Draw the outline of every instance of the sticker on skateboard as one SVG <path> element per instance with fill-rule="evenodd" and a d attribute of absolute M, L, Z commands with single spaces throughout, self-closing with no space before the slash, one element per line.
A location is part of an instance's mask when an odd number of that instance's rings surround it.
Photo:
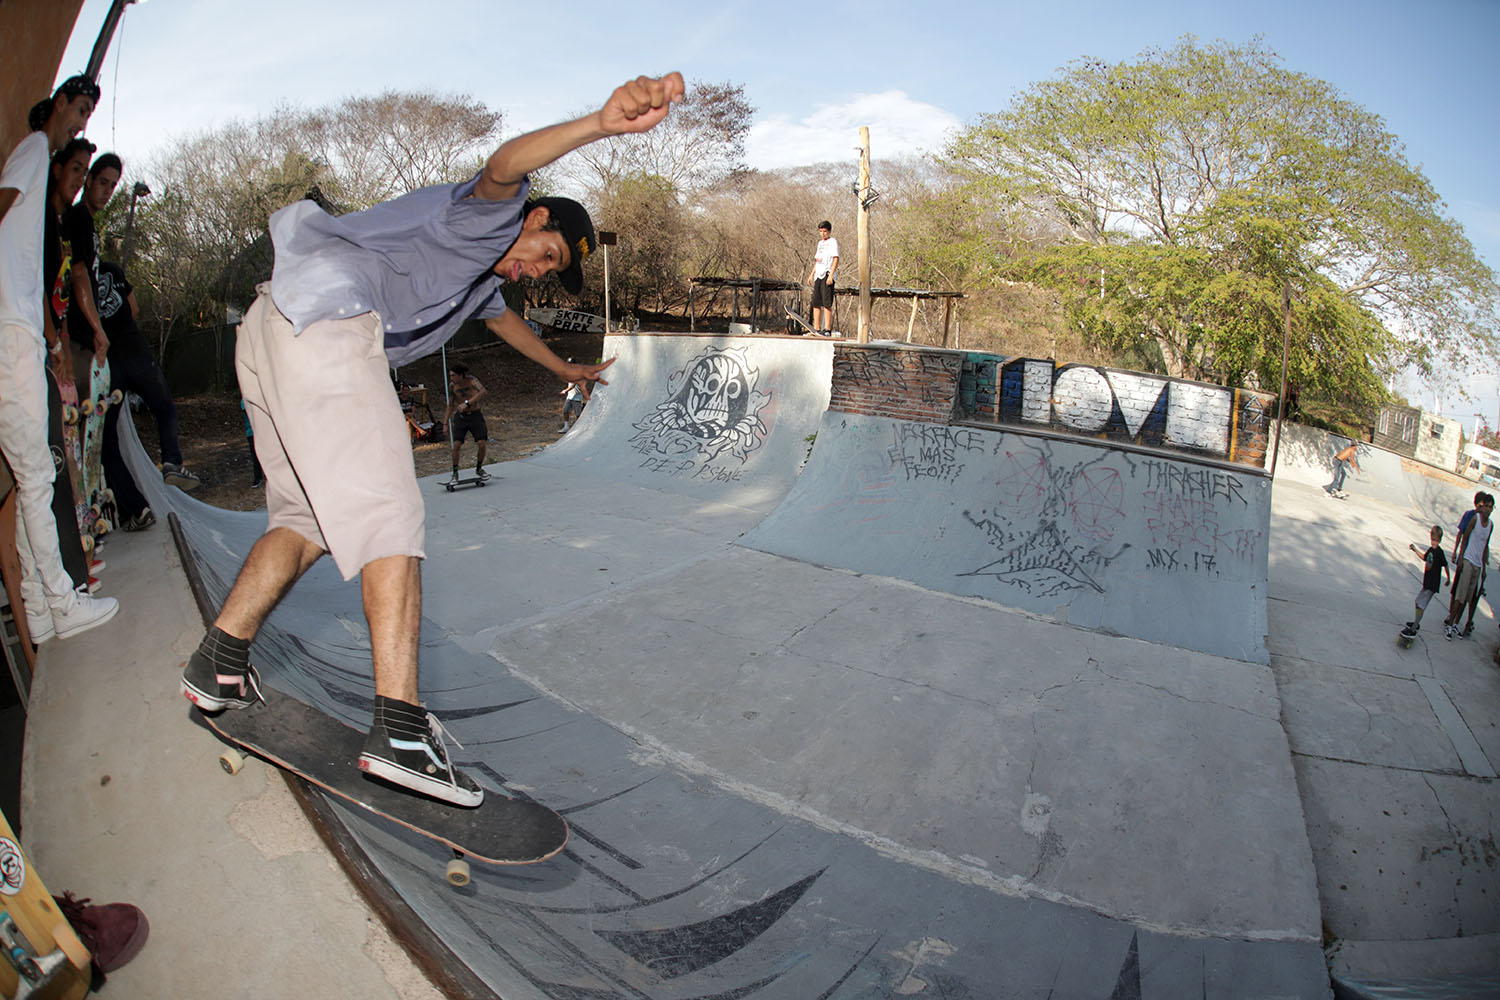
<path fill-rule="evenodd" d="M 369 777 L 356 766 L 367 735 L 288 695 L 263 686 L 264 701 L 246 708 L 201 714 L 211 729 L 228 741 L 346 801 L 449 847 L 455 854 L 444 875 L 451 884 L 462 887 L 471 880 L 466 857 L 491 865 L 522 865 L 542 862 L 558 854 L 567 843 L 569 831 L 566 821 L 553 810 L 508 790 L 487 787 L 480 806 L 469 808 L 443 803 Z M 235 775 L 244 764 L 244 756 L 231 747 L 219 756 L 225 771 Z"/>

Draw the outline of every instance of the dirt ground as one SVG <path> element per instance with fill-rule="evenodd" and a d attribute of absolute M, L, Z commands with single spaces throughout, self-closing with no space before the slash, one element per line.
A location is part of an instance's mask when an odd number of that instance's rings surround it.
<path fill-rule="evenodd" d="M 499 343 L 449 354 L 449 360 L 463 360 L 488 391 L 481 407 L 489 432 L 487 464 L 522 457 L 558 439 L 564 386 L 548 371 L 526 359 L 507 344 Z M 178 397 L 179 437 L 186 466 L 205 481 L 192 495 L 209 504 L 227 509 L 250 510 L 264 507 L 263 490 L 251 488 L 252 468 L 237 396 L 202 396 Z M 414 385 L 425 385 L 434 420 L 443 419 L 445 378 L 439 353 L 399 369 L 401 380 Z M 582 362 L 599 360 L 602 348 L 603 334 L 557 333 L 544 338 L 557 355 Z M 451 445 L 447 442 L 417 443 L 412 449 L 419 477 L 451 470 Z M 144 407 L 134 413 L 138 433 L 153 461 L 160 461 L 155 421 Z M 463 445 L 462 464 L 472 470 L 476 452 L 472 439 Z"/>

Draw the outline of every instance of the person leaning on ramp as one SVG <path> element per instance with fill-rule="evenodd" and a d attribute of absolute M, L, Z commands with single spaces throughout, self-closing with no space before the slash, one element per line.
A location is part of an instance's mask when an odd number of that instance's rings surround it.
<path fill-rule="evenodd" d="M 569 364 L 553 353 L 501 297 L 501 284 L 557 273 L 569 293 L 581 290 L 583 260 L 596 246 L 592 223 L 582 206 L 565 198 L 528 201 L 529 173 L 584 145 L 609 136 L 645 132 L 661 121 L 685 93 L 681 74 L 638 78 L 615 89 L 600 111 L 508 140 L 468 182 L 424 188 L 362 212 L 334 218 L 307 200 L 280 210 L 269 221 L 275 257 L 271 283 L 264 284 L 237 332 L 237 374 L 267 482 L 268 531 L 254 544 L 223 607 L 183 670 L 182 693 L 206 712 L 247 707 L 258 698 L 259 680 L 247 653 L 260 625 L 292 585 L 327 551 L 347 580 L 359 575 L 371 639 L 375 692 L 374 721 L 358 761 L 361 771 L 459 806 L 478 806 L 484 791 L 450 764 L 443 727 L 419 702 L 417 653 L 421 616 L 420 560 L 424 558 L 424 511 L 410 454 L 408 429 L 387 370 L 439 349 L 469 317 L 484 318 L 493 333 L 565 381 L 598 381 L 613 359 L 594 365 Z"/>

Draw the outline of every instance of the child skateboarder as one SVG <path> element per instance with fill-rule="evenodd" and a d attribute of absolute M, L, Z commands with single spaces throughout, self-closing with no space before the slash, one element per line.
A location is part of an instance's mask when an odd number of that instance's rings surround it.
<path fill-rule="evenodd" d="M 1408 622 L 1400 635 L 1409 640 L 1417 635 L 1425 609 L 1444 584 L 1444 577 L 1448 572 L 1448 561 L 1442 547 L 1443 529 L 1435 524 L 1430 531 L 1430 546 L 1425 550 L 1418 550 L 1414 543 L 1409 543 L 1409 549 L 1423 560 L 1424 570 L 1421 589 L 1415 600 L 1415 619 Z"/>
<path fill-rule="evenodd" d="M 558 433 L 562 434 L 570 430 L 581 414 L 585 405 L 586 397 L 583 385 L 577 382 L 571 382 L 559 394 L 565 398 L 562 413 L 563 424 Z M 570 364 L 574 359 L 568 358 Z"/>
<path fill-rule="evenodd" d="M 420 564 L 425 555 L 424 509 L 411 457 L 409 430 L 388 370 L 439 349 L 469 317 L 482 317 L 491 331 L 564 381 L 599 381 L 608 364 L 570 365 L 554 354 L 501 297 L 501 284 L 558 274 L 564 289 L 576 294 L 583 286 L 582 263 L 595 247 L 594 227 L 584 207 L 563 197 L 528 200 L 530 174 L 574 150 L 605 137 L 644 132 L 659 124 L 685 93 L 680 73 L 657 78 L 639 77 L 616 88 L 597 112 L 510 139 L 467 182 L 423 188 L 363 212 L 332 217 L 311 201 L 298 202 L 271 216 L 274 271 L 237 331 L 236 368 L 267 483 L 268 530 L 251 550 L 222 609 L 183 671 L 182 693 L 206 712 L 247 707 L 258 699 L 258 676 L 249 661 L 250 642 L 283 595 L 327 551 L 346 580 L 359 575 L 371 640 L 375 695 L 372 724 L 357 766 L 370 775 L 456 805 L 477 806 L 484 790 L 451 763 L 443 726 L 420 704 L 417 654 L 421 620 Z"/>

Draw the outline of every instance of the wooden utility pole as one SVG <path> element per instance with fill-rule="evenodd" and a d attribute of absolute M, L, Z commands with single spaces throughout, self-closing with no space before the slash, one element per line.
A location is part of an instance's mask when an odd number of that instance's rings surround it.
<path fill-rule="evenodd" d="M 1271 458 L 1270 473 L 1273 479 L 1276 471 L 1286 409 L 1286 396 L 1288 380 L 1287 368 L 1288 364 L 1292 306 L 1290 284 L 1283 281 L 1282 297 L 1283 325 L 1284 330 L 1280 385 L 1276 423 L 1276 441 Z"/>
<path fill-rule="evenodd" d="M 869 126 L 860 127 L 860 156 L 858 197 L 859 207 L 857 226 L 858 252 L 858 275 L 860 284 L 857 339 L 862 343 L 867 343 L 870 338 L 871 289 L 870 280 L 869 239 L 870 173 L 871 158 Z"/>

